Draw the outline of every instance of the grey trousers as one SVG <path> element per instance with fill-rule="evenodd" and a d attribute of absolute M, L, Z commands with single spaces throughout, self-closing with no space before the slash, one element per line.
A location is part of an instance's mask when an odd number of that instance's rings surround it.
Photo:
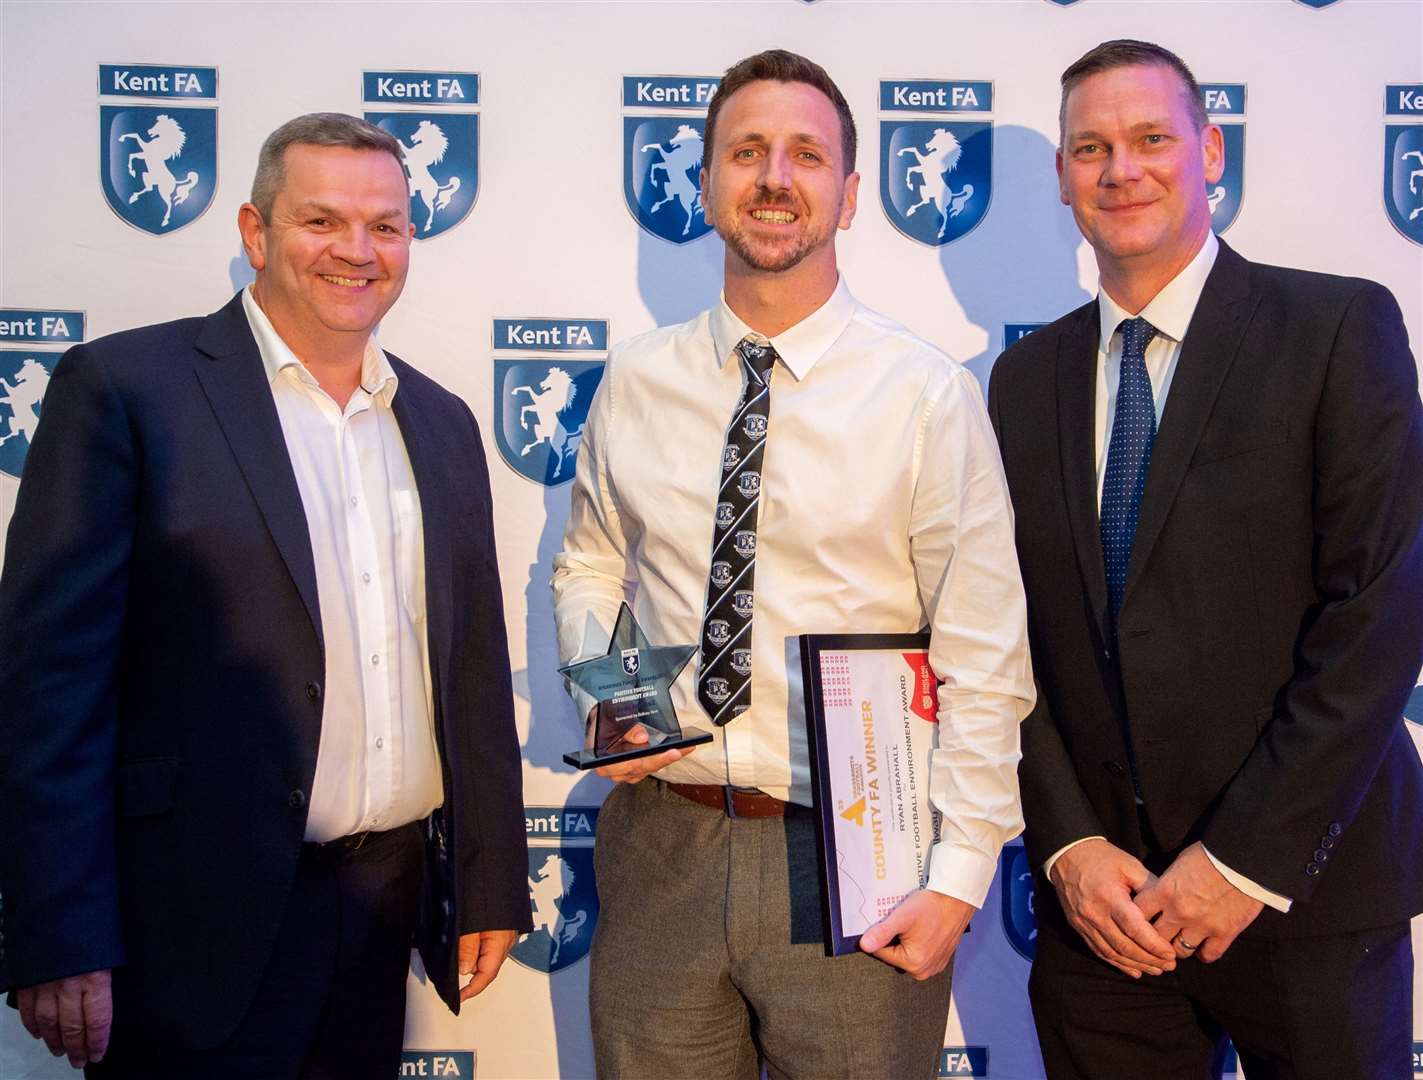
<path fill-rule="evenodd" d="M 922 983 L 866 954 L 832 958 L 825 956 L 812 814 L 796 808 L 784 818 L 734 819 L 690 802 L 651 779 L 614 788 L 600 812 L 594 858 L 601 909 L 591 952 L 590 1005 L 598 1076 L 604 1080 L 670 1080 L 677 1077 L 755 1080 L 763 1063 L 770 1078 L 936 1077 L 949 1005 L 950 971 Z"/>

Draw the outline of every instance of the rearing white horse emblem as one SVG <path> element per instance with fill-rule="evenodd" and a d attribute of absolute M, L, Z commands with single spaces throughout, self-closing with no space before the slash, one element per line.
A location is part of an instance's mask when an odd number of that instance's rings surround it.
<path fill-rule="evenodd" d="M 912 176 L 917 173 L 920 179 L 918 187 L 920 201 L 907 208 L 905 215 L 910 218 L 920 208 L 932 203 L 940 214 L 942 221 L 937 237 L 943 239 L 950 218 L 962 212 L 974 194 L 974 186 L 966 183 L 960 191 L 951 190 L 945 177 L 956 168 L 962 154 L 962 148 L 954 133 L 944 128 L 937 128 L 922 151 L 916 147 L 904 147 L 899 150 L 899 156 L 913 155 L 917 163 L 908 167 L 905 173 L 905 185 L 912 191 L 916 186 Z"/>
<path fill-rule="evenodd" d="M 1423 181 L 1423 151 L 1413 150 L 1402 154 L 1400 160 L 1405 161 L 1410 158 L 1417 158 L 1421 168 L 1411 171 L 1409 175 L 1409 191 L 1413 194 L 1418 194 L 1420 181 Z M 1423 204 L 1421 204 L 1412 210 L 1407 220 L 1412 221 L 1423 213 Z"/>
<path fill-rule="evenodd" d="M 128 155 L 127 170 L 130 177 L 138 177 L 134 159 L 141 159 L 143 164 L 142 189 L 130 195 L 127 202 L 131 205 L 149 191 L 156 191 L 166 207 L 160 227 L 166 227 L 169 223 L 173 207 L 182 204 L 199 180 L 198 172 L 191 169 L 181 181 L 177 179 L 167 163 L 180 155 L 187 140 L 187 135 L 177 121 L 165 114 L 159 114 L 147 134 L 149 138 L 147 142 L 137 132 L 129 132 L 119 135 L 117 141 L 133 140 L 140 149 Z"/>
<path fill-rule="evenodd" d="M 652 164 L 648 172 L 648 183 L 656 183 L 656 174 L 662 170 L 666 178 L 662 186 L 663 197 L 647 209 L 649 217 L 664 205 L 676 199 L 687 218 L 682 235 L 689 235 L 695 213 L 703 213 L 700 190 L 688 174 L 692 169 L 700 166 L 703 155 L 703 138 L 691 125 L 681 124 L 669 141 L 670 149 L 658 143 L 646 144 L 640 148 L 640 152 L 658 151 L 660 159 Z"/>
<path fill-rule="evenodd" d="M 556 461 L 553 478 L 559 477 L 566 462 L 576 454 L 583 426 L 569 432 L 560 417 L 572 404 L 577 395 L 577 388 L 571 375 L 562 368 L 555 366 L 550 368 L 538 389 L 525 385 L 512 388 L 509 394 L 527 393 L 532 400 L 521 408 L 519 415 L 520 426 L 526 431 L 530 429 L 529 413 L 533 414 L 533 440 L 521 449 L 521 456 L 526 456 L 539 445 L 547 444 Z"/>
<path fill-rule="evenodd" d="M 552 947 L 548 962 L 551 968 L 556 965 L 561 947 L 574 939 L 589 917 L 585 910 L 578 910 L 571 918 L 566 918 L 558 903 L 567 896 L 575 880 L 574 870 L 559 854 L 551 853 L 541 866 L 536 877 L 529 879 L 530 898 L 533 910 L 533 933 L 546 932 L 551 940 Z"/>
<path fill-rule="evenodd" d="M 429 232 L 433 226 L 435 214 L 447 208 L 454 194 L 459 190 L 461 182 L 458 176 L 453 176 L 443 185 L 431 174 L 430 167 L 442 163 L 449 146 L 449 140 L 439 125 L 429 120 L 420 120 L 409 147 L 400 142 L 403 160 L 409 177 L 409 192 L 412 197 L 419 196 L 427 211 L 427 217 L 422 232 Z"/>

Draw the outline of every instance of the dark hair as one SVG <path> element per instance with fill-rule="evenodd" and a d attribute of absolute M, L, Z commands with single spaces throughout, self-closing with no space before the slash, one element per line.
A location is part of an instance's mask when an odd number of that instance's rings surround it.
<path fill-rule="evenodd" d="M 285 181 L 285 151 L 294 144 L 388 152 L 403 167 L 403 157 L 399 141 L 383 129 L 361 118 L 342 113 L 322 112 L 302 115 L 284 123 L 268 136 L 260 150 L 249 201 L 258 209 L 264 222 L 269 222 L 274 201 Z"/>
<path fill-rule="evenodd" d="M 1091 76 L 1121 67 L 1141 65 L 1165 67 L 1175 72 L 1180 78 L 1188 109 L 1199 131 L 1209 123 L 1197 81 L 1187 65 L 1173 52 L 1153 43 L 1130 39 L 1118 39 L 1099 44 L 1068 67 L 1061 75 L 1061 96 L 1059 114 L 1059 143 L 1065 140 L 1065 121 L 1068 96 L 1075 87 Z"/>
<path fill-rule="evenodd" d="M 718 114 L 725 103 L 736 91 L 753 82 L 768 81 L 787 83 L 804 83 L 822 92 L 834 105 L 840 120 L 845 176 L 854 171 L 857 143 L 854 120 L 844 95 L 822 67 L 805 57 L 783 49 L 771 49 L 743 59 L 727 69 L 708 106 L 704 132 L 704 154 L 710 155 Z"/>

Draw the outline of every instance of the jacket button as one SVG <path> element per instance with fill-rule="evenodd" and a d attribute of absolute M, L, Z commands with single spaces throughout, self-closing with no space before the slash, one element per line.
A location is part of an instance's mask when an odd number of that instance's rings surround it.
<path fill-rule="evenodd" d="M 1124 777 L 1127 772 L 1126 766 L 1120 760 L 1111 760 L 1104 763 L 1104 766 L 1111 775 L 1118 778 Z"/>
<path fill-rule="evenodd" d="M 289 806 L 295 809 L 299 809 L 306 805 L 306 797 L 303 791 L 298 789 L 292 791 L 289 795 L 288 800 Z"/>
<path fill-rule="evenodd" d="M 1309 876 L 1317 876 L 1320 872 L 1320 868 L 1318 864 L 1312 862 L 1307 864 L 1304 869 L 1305 874 Z"/>
<path fill-rule="evenodd" d="M 1325 849 L 1331 849 L 1335 845 L 1335 841 L 1333 837 L 1327 834 L 1320 839 L 1320 846 Z"/>
<path fill-rule="evenodd" d="M 1342 826 L 1338 823 L 1331 823 L 1328 828 L 1329 835 L 1337 838 L 1342 832 Z"/>
<path fill-rule="evenodd" d="M 319 684 L 315 682 L 309 682 L 306 686 L 306 694 L 309 699 L 314 702 L 319 700 L 321 696 L 321 688 Z"/>
<path fill-rule="evenodd" d="M 1313 856 L 1314 862 L 1322 864 L 1327 861 L 1329 857 L 1329 853 L 1322 848 L 1316 850 Z"/>

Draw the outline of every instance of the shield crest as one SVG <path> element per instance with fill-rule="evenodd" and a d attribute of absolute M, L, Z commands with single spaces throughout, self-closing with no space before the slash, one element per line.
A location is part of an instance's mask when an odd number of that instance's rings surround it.
<path fill-rule="evenodd" d="M 364 117 L 399 140 L 410 191 L 410 212 L 416 239 L 430 239 L 451 229 L 467 217 L 477 197 L 479 181 L 478 158 L 478 114 L 442 112 L 366 112 Z"/>
<path fill-rule="evenodd" d="M 25 458 L 39 420 L 43 397 L 60 354 L 6 349 L 0 349 L 0 472 L 17 479 L 21 478 Z"/>
<path fill-rule="evenodd" d="M 736 614 L 743 619 L 750 619 L 754 610 L 754 594 L 749 590 L 738 590 L 734 593 L 733 602 L 733 608 Z"/>
<path fill-rule="evenodd" d="M 992 123 L 987 121 L 881 121 L 881 201 L 885 214 L 896 229 L 906 236 L 931 247 L 941 246 L 965 236 L 985 217 L 991 197 L 992 177 Z"/>
<path fill-rule="evenodd" d="M 711 582 L 717 589 L 725 589 L 731 582 L 733 578 L 732 569 L 729 562 L 719 560 L 713 563 L 711 569 Z"/>
<path fill-rule="evenodd" d="M 710 677 L 705 680 L 704 688 L 707 695 L 715 704 L 719 705 L 725 702 L 730 696 L 730 690 L 729 681 L 723 677 Z"/>
<path fill-rule="evenodd" d="M 1234 222 L 1243 200 L 1244 157 L 1245 151 L 1245 125 L 1241 123 L 1219 123 L 1223 135 L 1225 164 L 1222 176 L 1217 184 L 1207 189 L 1208 200 L 1211 210 L 1212 228 L 1217 235 L 1221 234 Z"/>
<path fill-rule="evenodd" d="M 577 451 L 592 399 L 602 376 L 604 361 L 528 359 L 530 360 L 495 360 L 494 392 L 495 442 L 504 460 L 512 469 L 528 479 L 550 487 L 568 483 L 574 476 Z"/>
<path fill-rule="evenodd" d="M 671 116 L 653 117 L 624 117 L 624 188 L 626 205 L 640 225 L 653 236 L 680 245 L 699 239 L 710 231 L 701 204 L 700 171 L 702 166 L 704 121 L 700 118 Z"/>
<path fill-rule="evenodd" d="M 1031 962 L 1035 958 L 1037 930 L 1033 877 L 1026 852 L 1022 844 L 1004 847 L 1000 856 L 1000 890 L 1004 933 L 1011 946 L 1025 959 Z"/>
<path fill-rule="evenodd" d="M 130 226 L 153 235 L 164 235 L 177 231 L 200 217 L 212 203 L 217 181 L 217 109 L 208 107 L 100 105 L 100 184 L 109 207 Z"/>
<path fill-rule="evenodd" d="M 1420 676 L 1420 682 L 1413 690 L 1404 707 L 1404 715 L 1405 719 L 1417 725 L 1423 726 L 1423 676 Z"/>
<path fill-rule="evenodd" d="M 713 619 L 708 621 L 706 633 L 709 641 L 715 648 L 721 648 L 730 641 L 731 635 L 729 621 L 722 619 Z"/>
<path fill-rule="evenodd" d="M 1423 124 L 1385 124 L 1384 201 L 1389 218 L 1397 230 L 1416 244 L 1423 244 Z"/>
<path fill-rule="evenodd" d="M 576 963 L 588 954 L 599 909 L 595 884 L 592 846 L 532 846 L 528 851 L 529 867 L 528 883 L 533 912 L 533 931 L 521 937 L 510 952 L 512 959 L 530 969 L 550 974 Z"/>
<path fill-rule="evenodd" d="M 737 673 L 744 676 L 749 674 L 751 670 L 751 650 L 742 648 L 732 650 L 731 665 L 732 669 Z"/>
<path fill-rule="evenodd" d="M 760 489 L 760 475 L 757 471 L 748 470 L 741 473 L 738 479 L 738 489 L 743 497 L 750 499 L 758 497 Z"/>
<path fill-rule="evenodd" d="M 734 548 L 741 557 L 749 560 L 755 556 L 757 536 L 753 530 L 741 530 L 736 533 L 734 540 Z"/>
<path fill-rule="evenodd" d="M 638 649 L 626 649 L 621 651 L 621 658 L 622 668 L 628 676 L 636 676 L 640 668 L 640 654 Z"/>

